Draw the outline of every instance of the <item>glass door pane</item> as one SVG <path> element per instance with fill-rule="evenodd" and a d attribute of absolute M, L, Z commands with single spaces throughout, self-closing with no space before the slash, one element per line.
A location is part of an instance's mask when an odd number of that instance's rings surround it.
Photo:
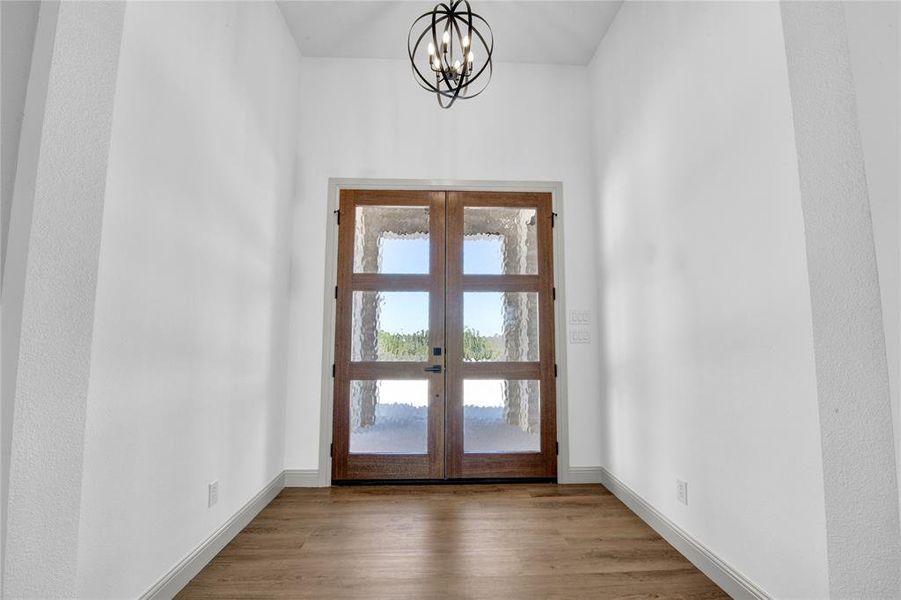
<path fill-rule="evenodd" d="M 467 207 L 463 207 L 463 273 L 468 274 L 538 274 L 537 229 L 537 210 L 533 208 L 501 207 Z"/>
<path fill-rule="evenodd" d="M 428 379 L 416 380 L 355 380 L 351 382 L 350 403 L 350 454 L 427 454 L 429 390 Z"/>
<path fill-rule="evenodd" d="M 352 302 L 352 361 L 428 361 L 430 349 L 430 332 L 429 321 L 430 307 L 429 292 L 367 291 L 354 291 Z"/>
<path fill-rule="evenodd" d="M 353 267 L 354 273 L 418 274 L 430 273 L 430 208 L 426 206 L 364 205 L 354 207 L 354 248 Z"/>
<path fill-rule="evenodd" d="M 463 292 L 464 361 L 487 362 L 527 361 L 534 362 L 539 361 L 539 332 L 538 309 L 539 294 L 531 292 L 483 292 Z"/>
<path fill-rule="evenodd" d="M 463 386 L 464 422 L 464 453 L 519 453 L 540 451 L 540 409 L 539 382 L 534 380 L 489 380 L 465 379 Z"/>

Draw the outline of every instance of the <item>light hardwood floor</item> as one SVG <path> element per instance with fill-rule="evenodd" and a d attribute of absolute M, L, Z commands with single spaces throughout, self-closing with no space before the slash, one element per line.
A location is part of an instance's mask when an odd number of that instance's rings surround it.
<path fill-rule="evenodd" d="M 177 597 L 182 600 L 195 598 L 434 599 L 692 598 L 701 599 L 729 597 L 600 485 L 513 484 L 509 485 L 463 485 L 342 487 L 318 489 L 285 488 Z"/>

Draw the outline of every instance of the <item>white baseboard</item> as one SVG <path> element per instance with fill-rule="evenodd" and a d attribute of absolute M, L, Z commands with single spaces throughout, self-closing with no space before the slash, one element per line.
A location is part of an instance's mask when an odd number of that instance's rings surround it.
<path fill-rule="evenodd" d="M 638 516 L 656 531 L 684 556 L 732 597 L 738 599 L 769 600 L 771 596 L 675 524 L 622 482 L 603 468 L 599 468 L 601 475 L 601 482 L 608 490 L 625 504 Z"/>
<path fill-rule="evenodd" d="M 154 585 L 141 596 L 141 600 L 154 600 L 171 599 L 195 576 L 245 527 L 251 522 L 254 517 L 274 499 L 285 486 L 285 472 L 278 475 L 217 530 L 177 564 Z"/>
<path fill-rule="evenodd" d="M 285 478 L 284 483 L 285 487 L 322 487 L 318 469 L 296 469 L 294 470 L 284 470 L 284 476 Z"/>
<path fill-rule="evenodd" d="M 558 482 L 562 484 L 582 484 L 601 483 L 603 475 L 603 467 L 570 467 L 568 470 L 558 475 Z"/>

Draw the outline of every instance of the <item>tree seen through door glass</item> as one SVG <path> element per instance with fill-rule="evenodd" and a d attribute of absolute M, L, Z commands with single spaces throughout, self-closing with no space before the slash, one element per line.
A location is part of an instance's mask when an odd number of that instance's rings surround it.
<path fill-rule="evenodd" d="M 387 292 L 355 291 L 353 295 L 351 360 L 356 361 L 405 361 L 424 362 L 428 360 L 429 340 L 429 292 Z"/>
<path fill-rule="evenodd" d="M 366 292 L 356 291 L 353 296 L 352 361 L 401 361 L 424 362 L 429 360 L 430 338 L 428 325 L 429 311 L 429 294 L 425 292 Z M 521 326 L 521 319 L 516 318 L 505 326 L 503 318 L 505 302 L 510 305 L 506 310 L 513 316 L 521 313 L 513 304 L 521 303 L 523 294 L 480 294 L 481 301 L 471 300 L 467 310 L 468 322 L 463 335 L 465 361 L 538 360 L 530 358 L 515 358 L 519 356 L 527 357 L 538 352 L 531 353 L 527 334 L 522 352 L 514 341 L 513 329 Z M 537 333 L 533 332 L 534 342 L 537 345 Z M 512 334 L 505 338 L 505 331 Z"/>
<path fill-rule="evenodd" d="M 464 297 L 464 360 L 472 362 L 498 361 L 511 362 L 535 362 L 539 360 L 538 294 L 531 292 L 465 292 Z"/>

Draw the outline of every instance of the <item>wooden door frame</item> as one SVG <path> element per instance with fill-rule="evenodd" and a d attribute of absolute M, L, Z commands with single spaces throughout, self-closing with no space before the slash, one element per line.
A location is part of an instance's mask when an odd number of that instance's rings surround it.
<path fill-rule="evenodd" d="M 556 293 L 554 312 L 554 324 L 556 335 L 555 360 L 558 370 L 556 381 L 556 425 L 559 450 L 557 457 L 558 482 L 569 483 L 570 479 L 566 352 L 567 343 L 563 230 L 563 186 L 561 181 L 508 181 L 330 178 L 328 188 L 326 257 L 325 266 L 323 305 L 323 332 L 320 411 L 320 431 L 318 480 L 321 487 L 330 487 L 332 470 L 331 449 L 333 426 L 333 391 L 332 366 L 335 361 L 336 304 L 334 294 L 338 273 L 338 229 L 336 217 L 341 189 L 366 190 L 426 190 L 431 191 L 542 192 L 551 194 L 553 211 L 556 216 L 552 234 L 553 244 L 554 286 Z"/>

